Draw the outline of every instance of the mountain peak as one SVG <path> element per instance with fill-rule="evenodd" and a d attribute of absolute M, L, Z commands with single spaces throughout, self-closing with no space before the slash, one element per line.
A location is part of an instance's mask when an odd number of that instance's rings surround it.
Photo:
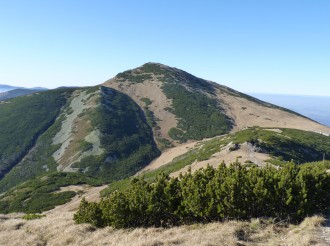
<path fill-rule="evenodd" d="M 106 81 L 103 85 L 120 91 L 128 95 L 154 119 L 155 131 L 159 137 L 171 140 L 170 129 L 177 124 L 185 134 L 188 130 L 193 128 L 190 124 L 192 119 L 185 118 L 185 113 L 182 115 L 177 114 L 179 110 L 191 110 L 192 104 L 198 102 L 202 111 L 194 112 L 192 118 L 196 117 L 209 109 L 209 105 L 213 105 L 221 114 L 225 115 L 227 120 L 225 124 L 228 128 L 240 129 L 257 125 L 263 127 L 270 127 L 295 128 L 305 130 L 319 131 L 323 127 L 318 124 L 292 111 L 267 103 L 214 82 L 199 78 L 185 71 L 159 63 L 153 62 L 148 62 L 139 67 L 120 73 L 112 79 Z M 181 127 L 185 125 L 185 130 Z M 208 125 L 207 121 L 204 125 Z"/>
<path fill-rule="evenodd" d="M 165 67 L 170 67 L 161 63 L 155 62 L 148 62 L 144 64 L 140 67 L 148 66 L 152 66 Z"/>
<path fill-rule="evenodd" d="M 124 72 L 118 74 L 116 77 L 121 77 L 121 75 L 125 74 L 129 74 L 133 73 L 134 74 L 140 74 L 144 73 L 149 74 L 160 75 L 167 71 L 170 71 L 179 70 L 174 68 L 160 63 L 152 62 L 148 62 L 138 67 L 124 71 Z"/>
<path fill-rule="evenodd" d="M 179 74 L 181 73 L 190 74 L 188 73 L 175 67 L 171 67 L 171 66 L 160 63 L 154 62 L 148 62 L 135 69 L 132 70 L 142 71 L 148 73 L 154 73 L 158 74 L 159 73 L 170 72 Z M 191 73 L 190 75 L 192 76 Z"/>
<path fill-rule="evenodd" d="M 160 63 L 148 62 L 139 67 L 122 72 L 117 74 L 114 78 L 109 80 L 104 83 L 106 86 L 110 83 L 118 83 L 124 85 L 140 84 L 145 83 L 149 84 L 160 83 L 162 87 L 165 84 L 182 85 L 191 89 L 189 90 L 201 90 L 207 93 L 214 94 L 215 90 L 214 83 L 197 77 L 191 74 L 177 68 L 168 66 Z"/>

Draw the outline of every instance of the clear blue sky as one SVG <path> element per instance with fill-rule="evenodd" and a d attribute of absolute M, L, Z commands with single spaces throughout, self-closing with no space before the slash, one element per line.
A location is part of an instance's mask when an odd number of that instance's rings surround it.
<path fill-rule="evenodd" d="M 42 86 L 51 88 L 67 85 L 92 85 L 99 84 L 125 70 L 153 61 L 180 68 L 197 76 L 214 81 L 244 92 L 259 92 L 314 95 L 330 95 L 330 1 L 284 0 L 199 1 L 169 0 L 159 1 L 133 0 L 129 1 L 73 0 L 21 0 L 0 0 L 0 84 L 7 84 L 23 86 Z"/>

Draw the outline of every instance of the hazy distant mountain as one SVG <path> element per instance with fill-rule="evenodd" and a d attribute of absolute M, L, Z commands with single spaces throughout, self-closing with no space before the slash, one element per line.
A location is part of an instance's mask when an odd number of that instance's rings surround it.
<path fill-rule="evenodd" d="M 27 88 L 25 89 L 36 90 L 43 91 L 44 90 L 48 90 L 48 88 L 42 87 L 33 87 L 31 88 Z"/>
<path fill-rule="evenodd" d="M 1 101 L 17 97 L 27 95 L 38 92 L 46 90 L 47 89 L 42 88 L 38 89 L 36 88 L 32 89 L 18 88 L 19 89 L 8 90 L 10 91 L 2 92 L 0 94 L 0 101 Z"/>
<path fill-rule="evenodd" d="M 14 86 L 6 85 L 0 85 L 0 101 L 5 100 L 16 97 L 30 94 L 41 91 L 48 90 L 47 88 L 39 87 L 27 88 Z"/>
<path fill-rule="evenodd" d="M 330 126 L 330 97 L 318 96 L 309 96 L 287 95 L 268 94 L 254 93 L 250 93 L 250 95 L 265 101 L 287 108 L 297 112 L 310 118 L 325 125 Z"/>
<path fill-rule="evenodd" d="M 19 88 L 21 87 L 6 85 L 0 84 L 0 93 L 3 92 L 4 92 L 15 89 Z"/>

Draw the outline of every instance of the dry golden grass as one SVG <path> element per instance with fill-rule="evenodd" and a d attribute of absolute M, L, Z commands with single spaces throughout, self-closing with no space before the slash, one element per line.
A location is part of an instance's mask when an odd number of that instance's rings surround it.
<path fill-rule="evenodd" d="M 116 230 L 110 227 L 99 229 L 87 224 L 79 225 L 75 224 L 73 220 L 73 215 L 79 204 L 81 197 L 77 196 L 67 204 L 59 206 L 52 210 L 45 212 L 46 217 L 40 219 L 28 221 L 22 219 L 23 214 L 0 215 L 0 245 L 32 245 L 83 245 L 114 245 L 125 246 L 134 245 L 138 246 L 175 245 L 245 245 L 249 246 L 256 245 L 328 245 L 324 238 L 328 236 L 328 231 L 319 226 L 326 220 L 323 217 L 317 216 L 307 218 L 299 225 L 289 225 L 281 223 L 275 223 L 271 220 L 259 219 L 254 219 L 249 222 L 231 221 L 219 223 L 212 223 L 204 225 L 198 224 L 169 228 L 170 229 L 156 228 L 142 228 L 127 230 Z M 69 189 L 74 189 L 81 188 L 85 190 L 84 197 L 90 201 L 99 201 L 99 192 L 104 187 L 77 187 L 73 186 Z"/>
<path fill-rule="evenodd" d="M 273 108 L 266 107 L 257 103 L 250 101 L 245 98 L 231 95 L 224 91 L 218 88 L 217 94 L 217 98 L 222 102 L 222 106 L 226 112 L 229 117 L 234 120 L 235 124 L 234 131 L 236 131 L 246 127 L 256 126 L 274 128 L 289 128 L 315 132 L 321 132 L 328 133 L 330 132 L 330 128 L 308 119 L 288 112 Z"/>
<path fill-rule="evenodd" d="M 296 226 L 290 225 L 276 224 L 271 221 L 255 219 L 250 222 L 231 221 L 219 223 L 214 223 L 203 225 L 198 224 L 169 228 L 170 229 L 156 228 L 141 228 L 129 230 L 116 230 L 110 227 L 99 229 L 87 224 L 77 225 L 72 221 L 73 212 L 54 212 L 41 219 L 26 221 L 20 218 L 22 214 L 4 215 L 0 216 L 0 245 L 52 245 L 56 246 L 69 245 L 115 245 L 121 246 L 134 245 L 145 246 L 168 245 L 267 245 L 327 245 L 322 240 L 320 236 L 320 225 L 324 218 L 316 216 L 305 219 L 301 224 Z"/>

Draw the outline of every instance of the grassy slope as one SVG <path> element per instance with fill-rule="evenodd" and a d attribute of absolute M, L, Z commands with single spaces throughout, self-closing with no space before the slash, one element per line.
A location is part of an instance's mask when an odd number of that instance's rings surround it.
<path fill-rule="evenodd" d="M 223 85 L 221 85 L 214 83 L 215 87 L 217 87 L 221 90 L 233 96 L 244 98 L 250 101 L 269 108 L 277 109 L 296 115 L 305 118 L 310 119 L 311 121 L 315 121 L 307 117 L 289 109 L 278 106 L 261 100 L 246 94 L 240 92 Z"/>
<path fill-rule="evenodd" d="M 182 142 L 189 140 L 198 140 L 227 133 L 232 129 L 232 121 L 225 114 L 221 106 L 221 102 L 213 97 L 216 93 L 216 88 L 229 94 L 234 96 L 241 97 L 266 107 L 278 109 L 297 115 L 302 116 L 294 112 L 262 101 L 224 86 L 198 78 L 184 71 L 159 64 L 153 63 L 148 63 L 136 69 L 126 71 L 117 75 L 118 82 L 122 83 L 133 84 L 142 83 L 147 79 L 151 79 L 155 76 L 158 80 L 162 82 L 162 89 L 167 98 L 172 100 L 171 108 L 166 109 L 175 114 L 178 119 L 178 126 L 170 129 L 169 136 L 173 139 Z M 156 124 L 150 124 L 154 127 Z"/>
<path fill-rule="evenodd" d="M 37 213 L 54 208 L 56 205 L 63 204 L 69 201 L 76 193 L 72 191 L 69 191 L 54 193 L 55 191 L 59 191 L 60 187 L 64 187 L 70 185 L 87 184 L 95 186 L 100 185 L 101 181 L 80 174 L 72 173 L 61 173 L 55 172 L 50 174 L 31 179 L 28 181 L 10 190 L 5 194 L 0 197 L 0 213 L 19 212 Z"/>
<path fill-rule="evenodd" d="M 233 141 L 236 143 L 250 142 L 261 148 L 265 152 L 269 153 L 281 161 L 288 161 L 293 160 L 297 163 L 301 163 L 315 161 L 319 161 L 323 159 L 323 153 L 326 159 L 330 159 L 330 138 L 317 133 L 310 132 L 292 129 L 282 129 L 282 133 L 279 133 L 258 128 L 252 128 L 250 129 L 244 130 L 234 135 Z"/>

